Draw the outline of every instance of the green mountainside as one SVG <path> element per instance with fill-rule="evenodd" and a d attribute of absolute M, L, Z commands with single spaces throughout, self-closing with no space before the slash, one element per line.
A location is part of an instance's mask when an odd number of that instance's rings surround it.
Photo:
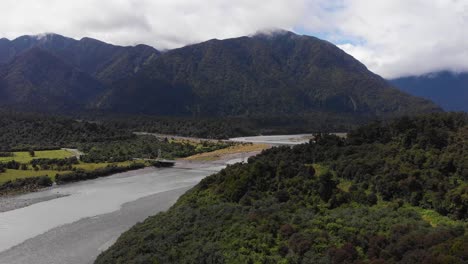
<path fill-rule="evenodd" d="M 292 147 L 273 148 L 249 160 L 247 164 L 235 164 L 203 180 L 186 194 L 168 211 L 149 218 L 123 234 L 113 246 L 98 257 L 96 263 L 294 263 L 468 263 L 468 257 L 468 195 L 468 116 L 461 114 L 434 114 L 421 117 L 399 119 L 386 124 L 377 122 L 357 129 L 345 139 L 323 134 L 317 136 L 315 142 Z"/>
<path fill-rule="evenodd" d="M 12 61 L 8 66 L 4 67 L 1 74 L 2 80 L 0 86 L 0 103 L 7 106 L 10 105 L 21 109 L 41 111 L 77 110 L 82 109 L 99 94 L 104 92 L 105 86 L 101 83 L 86 73 L 66 63 L 62 60 L 49 52 L 39 48 L 33 48 L 26 51 Z"/>
<path fill-rule="evenodd" d="M 391 83 L 403 91 L 413 95 L 428 99 L 433 101 L 442 107 L 447 111 L 463 111 L 468 112 L 468 73 L 454 73 L 446 71 L 441 72 L 437 72 L 419 76 L 411 76 L 390 80 Z"/>
<path fill-rule="evenodd" d="M 134 74 L 143 64 L 159 55 L 159 51 L 149 46 L 143 45 L 138 45 L 134 47 L 125 47 L 112 45 L 101 41 L 89 38 L 84 38 L 80 40 L 69 38 L 55 34 L 47 34 L 39 36 L 23 36 L 11 41 L 4 39 L 0 40 L 0 64 L 7 64 L 23 53 L 32 48 L 39 48 L 47 51 L 59 58 L 68 64 L 85 72 L 102 82 L 108 84 Z"/>
<path fill-rule="evenodd" d="M 91 122 L 80 121 L 65 117 L 56 116 L 33 113 L 24 113 L 0 109 L 0 152 L 9 151 L 53 149 L 57 149 L 67 147 L 72 148 L 76 148 L 78 144 L 89 143 L 106 142 L 131 139 L 136 137 L 131 132 L 107 125 Z"/>
<path fill-rule="evenodd" d="M 161 53 L 149 46 L 121 47 L 87 38 L 76 40 L 53 34 L 41 36 L 23 36 L 12 41 L 1 39 L 0 44 L 0 92 L 3 96 L 0 106 L 9 106 L 27 110 L 60 112 L 66 110 L 75 113 L 85 111 L 122 114 L 140 114 L 210 118 L 232 117 L 287 120 L 293 118 L 298 119 L 307 124 L 316 120 L 330 124 L 335 129 L 375 118 L 440 111 L 439 107 L 429 101 L 408 95 L 395 89 L 383 79 L 369 71 L 364 65 L 332 44 L 313 37 L 297 35 L 291 32 L 281 31 L 270 35 L 258 34 L 253 36 L 222 40 L 213 40 Z"/>
<path fill-rule="evenodd" d="M 154 60 L 133 77 L 116 84 L 100 102 L 98 108 L 116 111 L 159 114 L 172 112 L 198 116 L 281 116 L 316 113 L 351 113 L 355 116 L 382 116 L 437 111 L 437 107 L 429 101 L 410 96 L 392 88 L 385 80 L 367 70 L 365 66 L 332 44 L 312 37 L 300 36 L 290 32 L 279 32 L 272 35 L 259 35 L 223 40 L 213 40 L 169 51 Z"/>

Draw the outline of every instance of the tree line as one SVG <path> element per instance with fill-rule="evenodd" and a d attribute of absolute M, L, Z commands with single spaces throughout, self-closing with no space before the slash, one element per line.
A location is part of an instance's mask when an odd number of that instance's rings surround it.
<path fill-rule="evenodd" d="M 91 171 L 87 171 L 79 169 L 74 171 L 70 173 L 62 174 L 57 174 L 55 180 L 57 184 L 63 184 L 75 182 L 79 181 L 95 179 L 101 177 L 109 176 L 118 173 L 126 172 L 127 171 L 140 169 L 145 167 L 145 165 L 141 163 L 133 163 L 127 166 L 121 166 L 111 165 Z"/>
<path fill-rule="evenodd" d="M 345 139 L 326 134 L 317 134 L 315 140 L 299 146 L 273 148 L 249 159 L 248 164 L 235 164 L 203 180 L 186 194 L 168 211 L 149 218 L 123 234 L 111 248 L 99 256 L 95 263 L 466 263 L 468 259 L 467 213 L 468 203 L 468 119 L 466 114 L 446 113 L 399 119 L 391 122 L 375 122 L 355 130 Z"/>
<path fill-rule="evenodd" d="M 5 110 L 0 110 L 0 152 L 7 153 L 14 151 L 47 150 L 58 149 L 64 147 L 76 147 L 77 143 L 102 142 L 113 140 L 119 140 L 132 138 L 135 136 L 129 131 L 121 130 L 110 128 L 98 123 L 75 120 L 69 117 L 51 116 L 34 113 L 22 113 Z"/>

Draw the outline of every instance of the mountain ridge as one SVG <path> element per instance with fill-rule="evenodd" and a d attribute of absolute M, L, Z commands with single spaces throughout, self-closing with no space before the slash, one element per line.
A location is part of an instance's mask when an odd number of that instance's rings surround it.
<path fill-rule="evenodd" d="M 103 82 L 109 84 L 127 76 L 128 75 L 119 76 L 106 73 L 112 71 L 116 68 L 118 73 L 131 73 L 130 68 L 139 67 L 144 63 L 143 58 L 148 58 L 152 55 L 156 56 L 161 53 L 152 47 L 142 44 L 134 46 L 119 46 L 110 44 L 96 39 L 85 37 L 79 40 L 62 36 L 57 34 L 46 34 L 34 36 L 21 36 L 8 42 L 0 43 L 0 55 L 0 63 L 9 63 L 15 57 L 33 47 L 39 47 L 48 51 L 61 58 L 71 64 L 75 67 L 79 68 Z M 127 58 L 123 62 L 122 58 Z"/>
<path fill-rule="evenodd" d="M 303 104 L 303 108 L 340 108 L 352 112 L 357 109 L 364 112 L 369 108 L 377 109 L 379 104 L 388 105 L 388 109 L 381 107 L 377 112 L 399 111 L 398 106 L 410 107 L 404 94 L 396 91 L 379 76 L 371 72 L 361 63 L 332 44 L 312 37 L 299 36 L 289 32 L 270 36 L 259 35 L 252 37 L 242 37 L 223 40 L 211 40 L 168 51 L 164 53 L 138 74 L 113 92 L 138 87 L 144 92 L 145 85 L 162 82 L 175 89 L 180 85 L 191 90 L 192 94 L 186 94 L 189 99 L 195 101 L 194 109 L 188 110 L 193 114 L 199 114 L 197 104 L 208 106 L 203 112 L 211 114 L 215 112 L 222 115 L 250 115 L 249 110 L 259 112 L 254 106 L 268 103 L 263 99 L 275 100 L 274 104 L 280 114 L 286 114 L 298 104 Z M 363 90 L 370 99 L 380 93 L 380 101 L 370 105 L 366 102 L 359 101 Z M 398 101 L 390 105 L 381 99 L 388 97 L 399 97 Z M 124 103 L 119 105 L 119 98 L 116 99 L 120 108 L 132 98 L 126 97 Z M 263 93 L 259 99 L 255 93 Z M 233 101 L 243 104 L 232 105 Z M 142 100 L 142 104 L 152 104 Z M 305 101 L 287 97 L 296 97 Z M 286 89 L 290 94 L 283 94 Z M 354 90 L 355 94 L 348 96 Z M 218 92 L 223 96 L 216 96 Z M 226 110 L 224 106 L 232 109 Z M 112 98 L 112 93 L 108 98 Z"/>
<path fill-rule="evenodd" d="M 468 112 L 468 73 L 454 73 L 447 71 L 443 71 L 439 72 L 431 73 L 419 76 L 411 76 L 394 79 L 389 81 L 394 85 L 403 91 L 413 95 L 429 99 L 435 102 L 446 110 L 449 111 L 463 111 Z"/>
<path fill-rule="evenodd" d="M 180 48 L 161 52 L 144 44 L 131 47 L 115 46 L 92 38 L 73 39 L 54 34 L 39 37 L 23 36 L 11 41 L 0 41 L 0 61 L 5 61 L 14 54 L 13 58 L 32 48 L 42 49 L 99 82 L 104 88 L 96 88 L 90 97 L 80 101 L 87 101 L 80 109 L 113 113 L 145 114 L 173 116 L 218 117 L 278 117 L 297 116 L 310 119 L 314 116 L 327 114 L 338 116 L 350 115 L 360 119 L 440 111 L 439 107 L 428 101 L 408 95 L 395 89 L 381 77 L 368 70 L 366 66 L 331 43 L 312 37 L 283 31 L 272 34 L 260 34 L 222 40 L 214 39 Z M 16 82 L 15 87 L 0 88 L 20 91 L 26 86 Z M 66 90 L 66 80 L 56 81 L 59 90 Z M 22 102 L 23 106 L 34 105 L 33 100 Z M 50 100 L 51 104 L 61 103 Z M 23 80 L 28 83 L 26 76 Z"/>
<path fill-rule="evenodd" d="M 86 73 L 71 65 L 66 63 L 59 58 L 40 48 L 35 47 L 26 51 L 19 56 L 15 57 L 8 67 L 4 67 L 1 74 L 3 81 L 2 98 L 0 102 L 21 105 L 33 103 L 33 110 L 45 109 L 49 111 L 58 111 L 78 109 L 83 107 L 98 94 L 103 92 L 105 88 L 102 84 Z M 16 89 L 19 85 L 22 89 Z"/>

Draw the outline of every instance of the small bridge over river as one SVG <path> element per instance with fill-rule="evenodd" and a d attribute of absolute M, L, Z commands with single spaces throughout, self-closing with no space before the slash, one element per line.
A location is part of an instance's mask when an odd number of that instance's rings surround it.
<path fill-rule="evenodd" d="M 158 159 L 140 158 L 133 158 L 133 160 L 141 160 L 150 162 L 156 167 L 172 167 L 175 165 L 176 161 L 176 160 Z"/>
<path fill-rule="evenodd" d="M 177 160 L 172 160 L 164 159 L 162 158 L 162 154 L 161 149 L 158 149 L 158 156 L 156 159 L 146 158 L 133 158 L 133 160 L 141 160 L 150 162 L 156 167 L 172 167 L 175 165 L 176 161 Z"/>

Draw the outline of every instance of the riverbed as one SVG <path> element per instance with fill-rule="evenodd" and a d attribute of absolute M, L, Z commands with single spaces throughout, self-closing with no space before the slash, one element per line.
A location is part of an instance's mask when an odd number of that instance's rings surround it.
<path fill-rule="evenodd" d="M 292 146 L 307 143 L 315 138 L 313 134 L 294 134 L 292 135 L 276 135 L 258 136 L 244 137 L 230 138 L 229 141 L 238 142 L 250 143 L 263 144 L 267 144 L 273 146 L 281 146 L 285 145 L 288 146 Z M 330 133 L 343 138 L 347 136 L 347 133 Z"/>
<path fill-rule="evenodd" d="M 298 134 L 296 135 L 280 135 L 258 136 L 246 137 L 230 138 L 229 141 L 240 142 L 248 143 L 267 144 L 276 146 L 285 145 L 296 145 L 306 143 L 313 139 L 313 134 Z"/>
<path fill-rule="evenodd" d="M 82 182 L 48 188 L 38 192 L 7 198 L 0 198 L 0 264 L 49 264 L 60 263 L 75 264 L 92 263 L 100 253 L 112 245 L 121 234 L 137 223 L 153 215 L 166 210 L 176 202 L 178 198 L 204 178 L 221 170 L 228 164 L 244 161 L 246 157 L 257 155 L 259 151 L 253 152 L 227 154 L 214 161 L 198 162 L 179 160 L 174 168 L 147 168 Z M 288 142 L 296 144 L 308 141 L 308 135 L 294 135 Z M 264 142 L 271 145 L 276 145 L 285 139 L 281 138 Z M 265 139 L 261 137 L 256 141 L 253 137 L 254 143 Z M 247 138 L 245 142 L 253 139 Z M 241 139 L 232 141 L 244 141 Z"/>
<path fill-rule="evenodd" d="M 108 177 L 67 185 L 50 188 L 46 190 L 16 197 L 10 202 L 8 211 L 0 213 L 0 263 L 4 264 L 79 263 L 92 263 L 99 253 L 111 246 L 121 234 L 135 224 L 142 221 L 149 216 L 168 209 L 186 191 L 192 187 L 205 177 L 214 173 L 225 167 L 223 163 L 190 163 L 186 162 L 177 165 L 173 168 L 148 168 L 136 171 L 118 174 Z"/>

